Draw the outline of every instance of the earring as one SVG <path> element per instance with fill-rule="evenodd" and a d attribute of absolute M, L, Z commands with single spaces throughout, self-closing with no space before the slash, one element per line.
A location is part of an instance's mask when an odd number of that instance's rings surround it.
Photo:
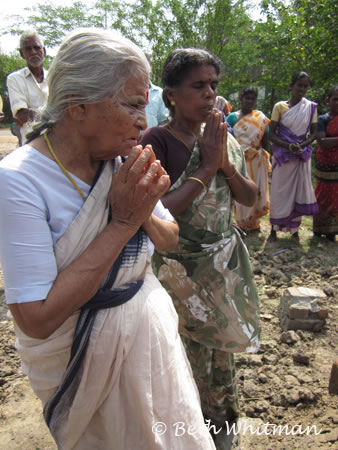
<path fill-rule="evenodd" d="M 173 101 L 170 101 L 171 106 L 173 106 L 173 108 L 176 104 L 175 101 L 171 100 Z"/>

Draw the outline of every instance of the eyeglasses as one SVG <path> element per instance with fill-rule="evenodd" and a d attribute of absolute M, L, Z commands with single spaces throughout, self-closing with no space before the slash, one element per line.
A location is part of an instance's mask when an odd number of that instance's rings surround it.
<path fill-rule="evenodd" d="M 37 45 L 35 46 L 23 46 L 22 50 L 25 51 L 30 51 L 35 50 L 37 52 L 43 50 L 43 47 Z"/>

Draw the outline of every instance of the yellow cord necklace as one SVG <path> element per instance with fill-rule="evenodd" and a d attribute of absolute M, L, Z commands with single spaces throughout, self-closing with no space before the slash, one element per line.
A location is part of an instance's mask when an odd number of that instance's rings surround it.
<path fill-rule="evenodd" d="M 47 130 L 46 130 L 43 135 L 49 149 L 55 161 L 59 166 L 64 173 L 68 178 L 79 193 L 84 201 L 86 200 L 86 197 L 76 182 L 67 170 L 63 165 L 56 155 L 52 147 L 49 139 L 47 134 Z"/>
<path fill-rule="evenodd" d="M 167 124 L 168 129 L 169 129 L 174 136 L 187 148 L 190 153 L 192 153 L 192 149 L 187 145 L 185 141 L 181 138 L 170 124 Z M 195 137 L 194 135 L 195 139 L 195 143 L 197 138 L 196 135 Z"/>

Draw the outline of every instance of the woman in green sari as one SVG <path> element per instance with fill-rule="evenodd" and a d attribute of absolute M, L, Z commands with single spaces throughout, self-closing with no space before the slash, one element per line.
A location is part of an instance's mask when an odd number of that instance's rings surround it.
<path fill-rule="evenodd" d="M 162 76 L 164 102 L 170 111 L 171 119 L 167 125 L 147 130 L 141 140 L 142 145 L 151 144 L 157 157 L 170 176 L 171 189 L 162 199 L 163 204 L 170 210 L 180 226 L 179 244 L 173 253 L 156 253 L 153 262 L 158 277 L 172 297 L 180 319 L 180 330 L 200 393 L 203 413 L 217 428 L 236 418 L 239 412 L 233 353 L 245 351 L 257 351 L 259 343 L 258 297 L 249 260 L 248 252 L 237 229 L 232 226 L 233 201 L 250 206 L 256 201 L 257 187 L 247 176 L 243 152 L 237 142 L 227 131 L 227 124 L 222 122 L 221 113 L 214 108 L 221 65 L 212 54 L 200 49 L 177 49 L 170 54 L 165 63 Z"/>

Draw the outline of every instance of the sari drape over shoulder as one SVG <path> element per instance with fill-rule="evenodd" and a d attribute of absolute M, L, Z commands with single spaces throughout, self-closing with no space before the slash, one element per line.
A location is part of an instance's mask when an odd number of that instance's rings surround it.
<path fill-rule="evenodd" d="M 310 129 L 312 121 L 317 105 L 316 103 L 303 98 L 300 102 L 292 107 L 286 112 L 283 115 L 279 123 L 279 136 L 288 143 L 299 143 L 303 141 Z M 312 152 L 312 146 L 310 145 L 305 147 L 300 155 L 291 154 L 286 148 L 278 146 L 276 143 L 272 145 L 274 162 L 279 166 L 289 161 L 296 160 L 306 161 L 311 158 Z"/>
<path fill-rule="evenodd" d="M 232 224 L 233 203 L 230 188 L 223 174 L 219 171 L 212 179 L 207 192 L 201 193 L 185 211 L 176 219 L 180 227 L 180 238 L 175 253 L 155 253 L 153 260 L 155 273 L 172 298 L 180 319 L 180 334 L 211 348 L 231 352 L 258 351 L 260 331 L 258 297 L 247 249 L 242 240 L 239 232 Z M 189 162 L 184 172 L 170 189 L 175 190 L 183 183 L 185 179 L 193 174 L 200 165 L 200 156 L 198 144 L 196 144 Z M 235 139 L 228 134 L 228 153 L 230 159 L 240 171 L 245 173 L 242 151 Z"/>
<path fill-rule="evenodd" d="M 311 165 L 312 145 L 305 146 L 303 150 L 299 155 L 292 154 L 285 148 L 273 144 L 272 148 L 273 154 L 271 190 L 270 198 L 271 202 L 270 213 L 270 222 L 275 230 L 296 232 L 301 224 L 301 215 L 313 215 L 318 212 L 318 208 L 312 184 L 311 171 Z M 317 104 L 304 98 L 300 102 L 293 106 L 286 112 L 283 115 L 278 125 L 278 135 L 285 141 L 291 143 L 299 143 L 303 141 L 310 129 Z"/>
<path fill-rule="evenodd" d="M 259 228 L 260 224 L 259 219 L 268 213 L 270 208 L 269 189 L 268 175 L 271 170 L 270 159 L 269 153 L 261 146 L 261 142 L 270 122 L 270 121 L 261 111 L 255 110 L 250 113 L 240 117 L 233 127 L 235 136 L 245 154 L 245 161 L 248 174 L 258 187 L 258 199 L 252 207 L 247 207 L 235 202 L 235 219 L 240 228 L 247 230 L 254 230 Z"/>
<path fill-rule="evenodd" d="M 212 439 L 205 425 L 200 408 L 198 394 L 178 332 L 177 316 L 171 300 L 147 264 L 147 241 L 140 237 L 133 249 L 123 253 L 120 267 L 114 275 L 112 290 L 123 291 L 144 276 L 143 284 L 129 301 L 112 308 L 99 309 L 92 324 L 87 347 L 81 364 L 70 384 L 57 401 L 50 418 L 50 430 L 60 450 L 76 450 L 176 449 L 215 449 Z M 29 338 L 16 325 L 17 347 L 21 357 L 23 372 L 28 375 L 33 389 L 46 407 L 66 381 L 75 330 L 80 313 L 76 312 L 68 319 L 48 338 L 43 340 Z M 109 212 L 108 194 L 112 177 L 112 163 L 107 162 L 101 175 L 76 218 L 56 244 L 55 255 L 59 272 L 68 266 L 106 226 Z M 176 424 L 181 421 L 187 426 L 195 426 L 195 434 L 178 434 Z M 157 422 L 163 422 L 167 428 L 167 432 L 155 434 Z M 111 276 L 107 275 L 103 287 Z"/>

